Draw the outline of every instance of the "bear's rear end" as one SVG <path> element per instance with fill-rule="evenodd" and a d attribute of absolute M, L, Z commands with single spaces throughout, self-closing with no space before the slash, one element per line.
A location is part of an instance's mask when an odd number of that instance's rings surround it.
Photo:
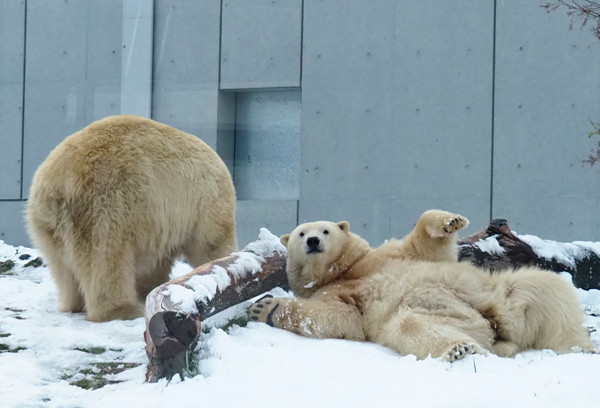
<path fill-rule="evenodd" d="M 167 280 L 175 257 L 183 254 L 193 266 L 227 255 L 237 248 L 235 233 L 235 193 L 231 177 L 225 165 L 215 152 L 197 137 L 151 120 L 133 116 L 115 116 L 98 121 L 68 137 L 54 149 L 40 166 L 34 177 L 27 208 L 27 220 L 32 241 L 40 248 L 57 284 L 61 311 L 68 312 L 86 311 L 88 320 L 100 321 L 134 318 L 143 315 L 143 300 L 150 290 Z"/>

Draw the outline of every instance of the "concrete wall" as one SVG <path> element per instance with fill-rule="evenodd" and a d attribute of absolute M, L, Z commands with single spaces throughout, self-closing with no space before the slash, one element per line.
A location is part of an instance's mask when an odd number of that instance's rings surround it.
<path fill-rule="evenodd" d="M 233 175 L 239 194 L 237 220 L 240 245 L 254 239 L 263 225 L 278 235 L 290 231 L 297 223 L 316 219 L 349 220 L 354 230 L 376 245 L 388 237 L 407 233 L 423 210 L 436 207 L 459 212 L 472 219 L 468 234 L 486 225 L 490 217 L 504 217 L 516 231 L 558 240 L 599 240 L 600 173 L 581 163 L 595 143 L 585 136 L 591 131 L 590 120 L 600 121 L 600 59 L 593 36 L 585 30 L 568 30 L 569 18 L 560 10 L 549 15 L 538 6 L 545 1 L 491 0 L 464 0 L 449 2 L 430 0 L 160 0 L 5 0 L 0 3 L 0 238 L 12 244 L 29 244 L 21 217 L 33 173 L 49 151 L 67 135 L 106 115 L 137 112 L 199 136 L 221 154 Z"/>
<path fill-rule="evenodd" d="M 498 2 L 497 14 L 495 104 L 494 129 L 493 215 L 510 219 L 512 228 L 523 233 L 530 233 L 549 238 L 569 240 L 600 240 L 600 176 L 597 166 L 593 168 L 581 164 L 597 141 L 586 137 L 592 130 L 590 120 L 598 122 L 600 118 L 600 43 L 594 39 L 588 29 L 567 31 L 568 19 L 563 13 L 541 14 L 536 2 Z"/>
<path fill-rule="evenodd" d="M 476 0 L 455 2 L 381 0 L 377 2 L 306 1 L 304 18 L 302 174 L 301 186 L 300 221 L 316 218 L 350 218 L 354 231 L 375 241 L 407 232 L 424 209 L 441 208 L 466 214 L 477 227 L 487 225 L 490 208 L 490 172 L 493 39 L 493 2 Z"/>
<path fill-rule="evenodd" d="M 16 1 L 10 2 L 0 2 L 0 153 L 0 200 L 16 200 L 21 198 L 22 140 L 24 49 L 24 29 L 25 13 L 23 4 Z"/>

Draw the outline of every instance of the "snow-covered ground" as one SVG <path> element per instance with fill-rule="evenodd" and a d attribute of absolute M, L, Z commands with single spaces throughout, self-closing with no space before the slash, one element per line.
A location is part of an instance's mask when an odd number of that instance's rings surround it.
<path fill-rule="evenodd" d="M 201 338 L 199 367 L 201 375 L 181 381 L 179 377 L 150 384 L 144 382 L 146 359 L 143 337 L 144 319 L 95 323 L 85 321 L 83 314 L 65 314 L 57 312 L 57 298 L 55 286 L 46 267 L 24 266 L 39 255 L 34 249 L 13 247 L 0 241 L 0 407 L 189 407 L 193 406 L 234 407 L 422 407 L 544 407 L 600 407 L 600 354 L 583 354 L 557 355 L 550 351 L 535 350 L 522 353 L 513 359 L 474 355 L 452 364 L 433 359 L 418 361 L 412 356 L 401 356 L 379 345 L 340 340 L 317 340 L 305 338 L 258 323 L 250 323 L 245 327 L 235 326 L 227 331 L 215 327 Z M 593 343 L 600 345 L 600 290 L 577 291 L 588 318 L 585 324 L 592 330 Z M 103 370 L 115 373 L 103 376 L 112 383 L 93 390 L 79 387 Z M 212 323 L 221 323 L 230 317 L 244 313 L 247 301 L 212 318 Z M 180 275 L 190 270 L 187 265 L 178 262 L 172 274 Z M 12 260 L 16 265 L 2 273 L 2 262 Z M 275 296 L 288 295 L 279 289 L 274 289 Z M 24 254 L 30 255 L 29 259 L 19 259 Z"/>

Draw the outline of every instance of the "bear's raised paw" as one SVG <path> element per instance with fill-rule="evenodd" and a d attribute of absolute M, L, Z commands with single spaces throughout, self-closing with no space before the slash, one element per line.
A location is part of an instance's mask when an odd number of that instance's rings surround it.
<path fill-rule="evenodd" d="M 429 210 L 422 214 L 417 224 L 417 227 L 421 225 L 431 238 L 439 238 L 448 237 L 469 225 L 469 220 L 461 215 L 439 210 Z"/>
<path fill-rule="evenodd" d="M 279 306 L 279 303 L 270 295 L 266 295 L 258 300 L 248 308 L 248 314 L 249 318 L 253 321 L 266 323 L 271 326 L 274 326 L 273 319 L 273 315 Z"/>
<path fill-rule="evenodd" d="M 457 216 L 452 216 L 448 219 L 444 220 L 441 228 L 443 232 L 447 234 L 451 234 L 467 226 L 468 224 L 468 220 L 460 215 L 455 215 Z"/>

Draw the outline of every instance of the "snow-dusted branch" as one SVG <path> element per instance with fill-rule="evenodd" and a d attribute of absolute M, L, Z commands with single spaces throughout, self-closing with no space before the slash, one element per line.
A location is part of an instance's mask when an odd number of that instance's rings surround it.
<path fill-rule="evenodd" d="M 571 19 L 569 29 L 572 29 L 574 24 L 575 19 L 579 19 L 581 22 L 581 28 L 585 27 L 591 20 L 595 20 L 595 23 L 591 30 L 596 38 L 600 40 L 600 2 L 593 0 L 558 0 L 541 5 L 541 7 L 546 9 L 548 12 L 553 11 L 559 8 L 566 8 L 567 14 Z"/>

